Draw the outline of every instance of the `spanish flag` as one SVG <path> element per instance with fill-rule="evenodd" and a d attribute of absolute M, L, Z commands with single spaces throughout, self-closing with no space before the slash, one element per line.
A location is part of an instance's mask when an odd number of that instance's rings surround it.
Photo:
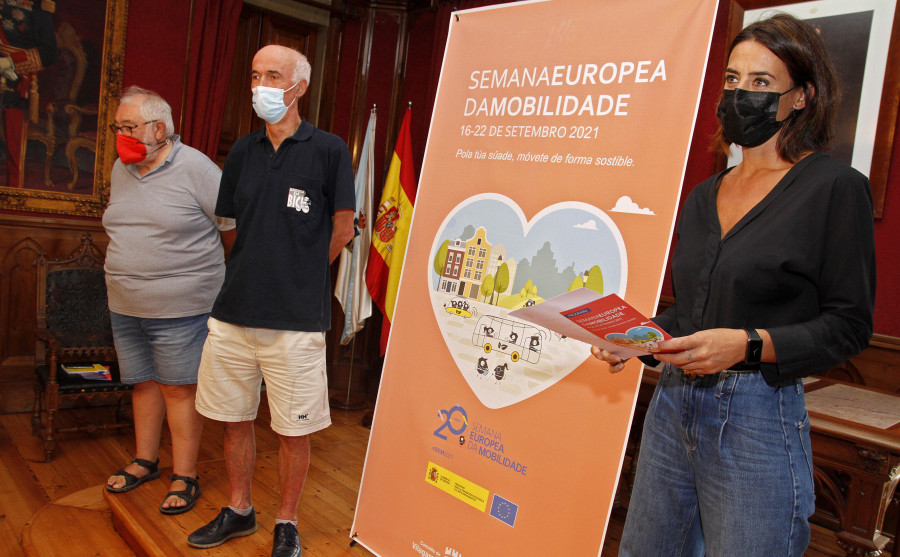
<path fill-rule="evenodd" d="M 400 276 L 407 243 L 417 187 L 414 169 L 410 135 L 411 108 L 408 108 L 402 122 L 382 194 L 372 233 L 372 242 L 366 272 L 366 284 L 373 300 L 383 315 L 380 347 L 381 355 L 385 352 L 395 305 Z"/>

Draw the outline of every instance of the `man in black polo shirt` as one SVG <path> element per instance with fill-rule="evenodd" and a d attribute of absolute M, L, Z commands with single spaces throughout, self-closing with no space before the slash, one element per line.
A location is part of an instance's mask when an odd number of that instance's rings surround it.
<path fill-rule="evenodd" d="M 251 484 L 255 455 L 253 424 L 259 403 L 260 379 L 265 378 L 272 428 L 280 438 L 278 466 L 281 503 L 277 513 L 272 556 L 299 556 L 300 546 L 296 525 L 297 509 L 309 462 L 309 435 L 330 425 L 325 364 L 325 332 L 330 328 L 331 302 L 330 264 L 353 237 L 355 194 L 349 151 L 342 140 L 303 121 L 296 106 L 309 85 L 310 66 L 304 55 L 287 47 L 272 45 L 262 48 L 253 59 L 251 77 L 254 110 L 266 123 L 264 128 L 239 139 L 232 148 L 224 166 L 215 215 L 236 218 L 237 235 L 227 263 L 224 283 L 213 307 L 198 379 L 197 410 L 206 417 L 225 422 L 225 461 L 231 489 L 230 502 L 213 521 L 189 535 L 188 544 L 200 548 L 215 547 L 231 537 L 249 535 L 257 529 L 251 498 Z"/>

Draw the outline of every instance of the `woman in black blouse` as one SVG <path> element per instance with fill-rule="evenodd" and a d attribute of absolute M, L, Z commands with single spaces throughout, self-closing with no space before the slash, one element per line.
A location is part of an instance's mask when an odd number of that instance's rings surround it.
<path fill-rule="evenodd" d="M 814 509 L 809 427 L 801 378 L 829 369 L 863 350 L 871 337 L 875 287 L 875 263 L 871 195 L 866 177 L 822 152 L 831 143 L 840 87 L 820 37 L 812 27 L 788 15 L 779 14 L 744 28 L 731 45 L 718 114 L 722 148 L 732 143 L 742 146 L 743 162 L 698 184 L 686 201 L 677 227 L 678 243 L 673 256 L 674 304 L 653 320 L 676 338 L 658 343 L 655 358 L 665 364 L 646 417 L 636 479 L 619 554 L 642 557 L 686 555 L 801 556 L 807 548 L 810 534 L 808 519 Z M 592 352 L 615 372 L 624 369 L 622 358 L 595 347 Z"/>

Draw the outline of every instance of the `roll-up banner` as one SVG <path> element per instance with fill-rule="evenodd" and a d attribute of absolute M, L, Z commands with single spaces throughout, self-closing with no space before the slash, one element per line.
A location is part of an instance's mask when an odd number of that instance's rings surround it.
<path fill-rule="evenodd" d="M 556 0 L 510 4 L 452 13 L 447 45 L 422 170 L 352 533 L 354 540 L 380 556 L 599 555 L 611 512 L 640 381 L 641 364 L 633 358 L 618 375 L 592 357 L 587 344 L 508 313 L 581 287 L 619 296 L 644 315 L 653 315 L 659 298 L 715 18 L 716 0 Z"/>

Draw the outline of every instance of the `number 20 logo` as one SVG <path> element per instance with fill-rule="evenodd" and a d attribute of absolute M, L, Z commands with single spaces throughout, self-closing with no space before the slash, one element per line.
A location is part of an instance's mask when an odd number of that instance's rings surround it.
<path fill-rule="evenodd" d="M 457 405 L 448 410 L 440 410 L 439 415 L 444 420 L 442 424 L 438 429 L 434 431 L 434 435 L 446 441 L 447 437 L 441 432 L 447 428 L 454 435 L 459 436 L 466 430 L 468 419 L 465 411 L 461 406 Z"/>

